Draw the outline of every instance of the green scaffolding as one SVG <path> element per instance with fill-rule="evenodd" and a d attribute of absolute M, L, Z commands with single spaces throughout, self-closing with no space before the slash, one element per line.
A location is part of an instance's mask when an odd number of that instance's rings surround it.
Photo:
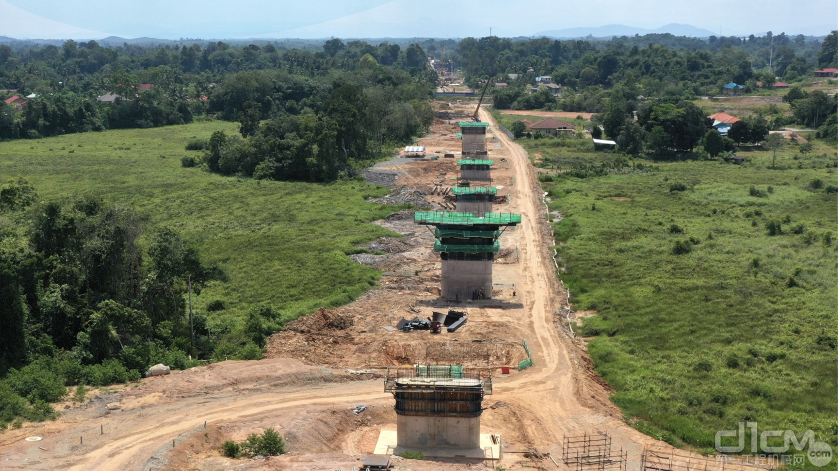
<path fill-rule="evenodd" d="M 469 226 L 480 225 L 513 226 L 521 223 L 521 215 L 508 213 L 486 213 L 483 217 L 478 217 L 471 213 L 441 212 L 427 212 L 417 211 L 414 216 L 414 222 L 420 224 L 454 226 Z"/>
<path fill-rule="evenodd" d="M 501 234 L 501 230 L 493 231 L 471 231 L 458 229 L 440 228 L 436 228 L 435 233 L 435 238 L 460 238 L 464 239 L 469 238 L 486 238 L 495 239 L 499 238 Z"/>
<path fill-rule="evenodd" d="M 447 252 L 470 253 L 498 253 L 500 250 L 500 241 L 495 241 L 490 245 L 463 245 L 443 244 L 441 241 L 437 240 L 434 245 L 434 252 Z"/>
<path fill-rule="evenodd" d="M 475 127 L 488 127 L 489 125 L 488 123 L 480 122 L 459 122 L 458 124 L 460 128 Z"/>
<path fill-rule="evenodd" d="M 453 187 L 451 191 L 455 195 L 459 196 L 464 195 L 483 194 L 496 195 L 498 190 L 496 187 Z"/>
<path fill-rule="evenodd" d="M 478 165 L 493 166 L 493 160 L 483 159 L 461 159 L 457 161 L 457 165 L 461 166 L 466 165 Z"/>

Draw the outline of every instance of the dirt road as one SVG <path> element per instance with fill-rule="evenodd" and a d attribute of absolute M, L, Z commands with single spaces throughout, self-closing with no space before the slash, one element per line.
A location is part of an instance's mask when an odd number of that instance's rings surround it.
<path fill-rule="evenodd" d="M 69 407 L 58 421 L 32 425 L 0 435 L 0 468 L 48 470 L 214 469 L 330 469 L 358 467 L 358 455 L 371 452 L 380 429 L 393 427 L 392 397 L 384 394 L 380 376 L 342 370 L 365 364 L 360 355 L 380 355 L 385 346 L 365 339 L 390 335 L 390 343 L 409 338 L 400 333 L 383 332 L 368 318 L 361 331 L 320 339 L 332 352 L 345 348 L 349 353 L 322 364 L 307 357 L 296 360 L 280 358 L 251 362 L 225 362 L 151 379 L 117 393 L 103 395 L 80 407 Z M 629 469 L 638 470 L 642 446 L 654 441 L 626 425 L 592 372 L 583 346 L 556 325 L 561 294 L 550 256 L 552 246 L 538 183 L 526 152 L 500 132 L 491 138 L 498 166 L 515 174 L 507 188 L 512 202 L 502 210 L 522 214 L 522 226 L 503 237 L 507 246 L 519 245 L 518 263 L 497 264 L 496 279 L 513 282 L 518 293 L 513 306 L 473 308 L 473 320 L 462 337 L 451 337 L 452 342 L 472 342 L 477 334 L 511 332 L 517 342 L 524 335 L 534 355 L 534 366 L 522 372 L 494 379 L 493 406 L 483 414 L 484 429 L 503 435 L 505 446 L 517 449 L 534 449 L 560 457 L 562 437 L 607 430 L 613 438 L 613 447 L 629 451 Z M 250 433 L 270 427 L 280 430 L 294 453 L 263 462 L 231 461 L 220 456 L 218 449 L 223 440 L 242 440 Z M 378 291 L 407 299 L 411 277 L 407 275 L 385 279 Z M 430 246 L 410 253 L 427 268 L 428 280 L 439 280 Z M 509 469 L 516 469 L 521 461 L 536 460 L 526 466 L 550 469 L 553 463 L 510 453 L 501 462 Z M 410 461 L 410 470 L 439 470 L 439 463 Z M 355 416 L 349 409 L 360 402 L 371 408 L 363 416 Z M 426 292 L 410 294 L 415 299 L 428 300 L 434 296 Z M 466 464 L 446 463 L 446 469 L 465 469 Z M 35 434 L 44 440 L 30 443 L 22 439 Z M 351 339 L 352 349 L 337 342 L 343 338 Z M 487 112 L 481 112 L 482 119 L 496 125 Z M 423 169 L 430 175 L 439 175 L 439 168 Z M 299 336 L 282 341 L 305 340 L 309 338 Z M 401 269 L 418 273 L 412 265 Z M 376 296 L 372 292 L 356 303 Z"/>

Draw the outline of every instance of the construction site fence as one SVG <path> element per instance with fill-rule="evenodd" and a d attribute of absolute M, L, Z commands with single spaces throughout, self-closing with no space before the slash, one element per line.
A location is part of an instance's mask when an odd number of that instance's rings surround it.
<path fill-rule="evenodd" d="M 744 460 L 726 455 L 703 456 L 680 450 L 652 448 L 645 448 L 641 458 L 641 471 L 757 471 L 770 470 L 791 464 L 783 460 L 783 456 L 777 455 L 765 455 Z"/>
<path fill-rule="evenodd" d="M 503 125 L 498 123 L 498 129 L 506 135 L 509 139 L 514 141 L 515 139 L 514 135 L 504 126 Z"/>

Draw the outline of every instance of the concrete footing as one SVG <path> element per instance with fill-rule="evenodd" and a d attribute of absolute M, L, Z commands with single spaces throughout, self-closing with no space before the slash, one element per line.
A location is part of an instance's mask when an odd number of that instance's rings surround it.
<path fill-rule="evenodd" d="M 397 445 L 397 432 L 394 430 L 381 430 L 374 452 L 377 455 L 398 455 L 403 453 L 412 451 L 417 452 L 422 452 L 426 458 L 466 458 L 482 460 L 498 460 L 501 456 L 500 436 L 495 434 L 496 442 L 492 440 L 492 434 L 480 434 L 479 446 L 472 448 L 442 447 L 406 447 Z"/>

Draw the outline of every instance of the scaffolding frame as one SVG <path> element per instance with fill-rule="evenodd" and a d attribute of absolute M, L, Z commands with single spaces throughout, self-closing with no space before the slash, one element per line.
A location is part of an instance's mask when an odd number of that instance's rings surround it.
<path fill-rule="evenodd" d="M 775 467 L 768 464 L 764 465 L 746 462 L 726 455 L 708 456 L 702 456 L 675 449 L 644 448 L 641 460 L 641 471 L 762 471 L 775 469 Z"/>
<path fill-rule="evenodd" d="M 431 212 L 417 211 L 414 215 L 414 222 L 418 224 L 453 226 L 474 226 L 478 225 L 501 226 L 513 226 L 521 223 L 522 219 L 520 214 L 505 213 L 486 213 L 482 218 L 470 213 L 444 212 Z"/>
<path fill-rule="evenodd" d="M 622 449 L 614 452 L 611 448 L 611 436 L 606 432 L 598 432 L 591 434 L 586 433 L 580 436 L 563 437 L 562 460 L 568 467 L 572 467 L 579 471 L 604 471 L 608 470 L 619 471 L 626 471 L 627 459 L 627 452 Z"/>
<path fill-rule="evenodd" d="M 428 380 L 410 387 L 411 389 L 429 391 L 440 389 L 449 389 L 457 386 L 458 380 L 463 383 L 463 387 L 469 388 L 475 386 L 474 379 L 488 396 L 492 394 L 492 376 L 490 371 L 474 368 L 464 368 L 458 365 L 424 365 L 418 364 L 412 367 L 387 367 L 384 380 L 385 392 L 392 392 L 396 390 L 396 381 L 401 380 Z"/>

